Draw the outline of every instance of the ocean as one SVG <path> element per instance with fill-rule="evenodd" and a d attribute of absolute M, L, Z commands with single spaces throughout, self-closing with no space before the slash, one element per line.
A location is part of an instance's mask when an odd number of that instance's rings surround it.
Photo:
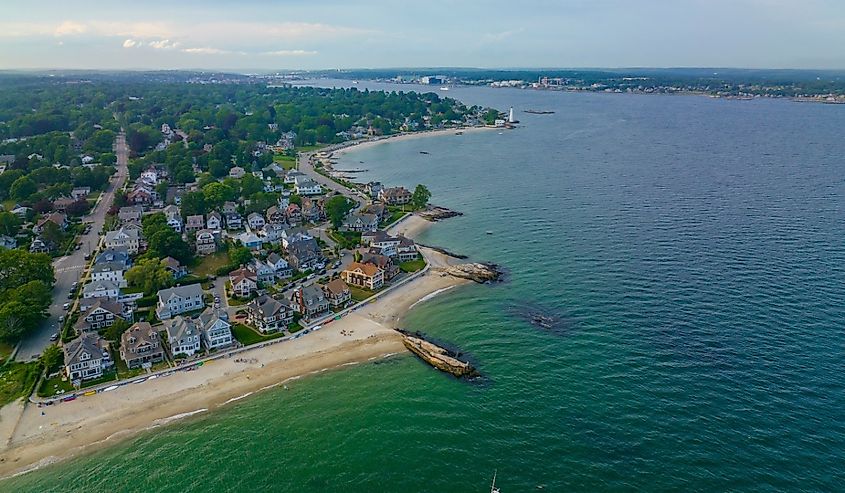
<path fill-rule="evenodd" d="M 513 131 L 489 131 L 391 142 L 346 154 L 339 167 L 369 169 L 359 178 L 410 187 L 423 182 L 433 193 L 432 202 L 464 212 L 427 230 L 421 241 L 502 265 L 508 271 L 505 283 L 460 287 L 415 306 L 403 323 L 466 351 L 484 377 L 471 383 L 450 379 L 407 354 L 310 377 L 247 398 L 214 412 L 150 431 L 114 446 L 0 483 L 1 491 L 283 491 L 288 492 L 363 491 L 487 492 L 495 470 L 502 492 L 549 491 L 836 491 L 845 481 L 845 227 L 845 107 L 795 103 L 783 100 L 732 101 L 688 96 L 651 96 L 454 88 L 447 94 L 472 104 L 514 109 L 522 124 Z M 553 110 L 551 115 L 526 115 L 525 109 Z M 531 323 L 536 316 L 548 317 L 550 328 Z M 370 88 L 412 89 L 367 83 Z"/>

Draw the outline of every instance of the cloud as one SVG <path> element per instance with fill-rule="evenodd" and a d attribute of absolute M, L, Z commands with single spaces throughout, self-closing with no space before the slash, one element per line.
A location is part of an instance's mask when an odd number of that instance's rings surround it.
<path fill-rule="evenodd" d="M 217 55 L 238 54 L 242 55 L 247 54 L 244 52 L 240 52 L 221 49 L 210 47 L 197 47 L 193 48 L 185 48 L 180 51 L 187 53 L 194 54 L 213 55 Z"/>
<path fill-rule="evenodd" d="M 123 42 L 122 47 L 127 48 L 140 47 L 141 45 L 139 42 L 132 39 L 127 39 Z"/>
<path fill-rule="evenodd" d="M 149 46 L 155 49 L 169 50 L 177 47 L 181 44 L 177 42 L 172 42 L 168 39 L 161 39 L 163 40 L 152 41 L 148 42 L 148 46 Z"/>
<path fill-rule="evenodd" d="M 295 50 L 281 50 L 269 51 L 261 53 L 262 55 L 279 56 L 310 56 L 319 54 L 317 51 L 307 50 L 302 50 L 299 49 Z"/>
<path fill-rule="evenodd" d="M 54 35 L 58 36 L 77 35 L 86 33 L 88 30 L 88 26 L 84 24 L 78 22 L 72 21 L 65 21 L 56 26 L 54 31 Z"/>

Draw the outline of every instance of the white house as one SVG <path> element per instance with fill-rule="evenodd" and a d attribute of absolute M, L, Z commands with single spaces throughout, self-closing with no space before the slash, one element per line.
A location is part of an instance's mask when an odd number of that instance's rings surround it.
<path fill-rule="evenodd" d="M 107 249 L 125 247 L 129 254 L 137 254 L 140 247 L 140 238 L 137 230 L 121 228 L 115 231 L 110 231 L 106 233 L 104 242 Z"/>
<path fill-rule="evenodd" d="M 320 185 L 316 182 L 312 180 L 308 179 L 299 179 L 299 177 L 296 181 L 295 188 L 296 193 L 301 196 L 318 195 L 322 193 L 322 189 Z"/>
<path fill-rule="evenodd" d="M 241 268 L 235 271 L 229 273 L 229 278 L 233 293 L 238 296 L 243 297 L 248 297 L 253 291 L 257 290 L 257 277 L 255 273 L 245 268 Z"/>
<path fill-rule="evenodd" d="M 231 325 L 228 321 L 228 315 L 226 311 L 209 307 L 196 319 L 201 331 L 203 343 L 207 349 L 215 349 L 229 346 L 234 342 L 231 330 Z"/>
<path fill-rule="evenodd" d="M 117 284 L 111 281 L 105 280 L 98 281 L 95 281 L 84 286 L 83 291 L 83 299 L 87 300 L 95 298 L 100 298 L 117 299 L 119 295 L 119 288 Z"/>
<path fill-rule="evenodd" d="M 267 264 L 272 267 L 275 273 L 276 278 L 281 279 L 291 277 L 292 273 L 292 269 L 287 261 L 279 255 L 273 251 L 267 258 Z"/>
<path fill-rule="evenodd" d="M 265 226 L 266 222 L 263 216 L 255 212 L 252 213 L 247 216 L 247 222 L 251 230 L 257 230 L 261 229 Z"/>
<path fill-rule="evenodd" d="M 232 178 L 239 179 L 246 175 L 244 168 L 236 166 L 236 167 L 231 168 L 229 172 L 229 176 Z"/>
<path fill-rule="evenodd" d="M 160 290 L 158 293 L 158 303 L 156 313 L 160 320 L 165 320 L 182 313 L 200 309 L 204 306 L 202 295 L 202 287 L 198 284 L 193 284 L 185 286 L 176 287 Z"/>
<path fill-rule="evenodd" d="M 201 332 L 192 319 L 188 317 L 178 316 L 175 318 L 164 322 L 171 350 L 171 354 L 174 356 L 181 354 L 191 356 L 200 351 L 201 343 Z"/>
<path fill-rule="evenodd" d="M 221 229 L 222 223 L 222 217 L 219 212 L 214 211 L 210 213 L 209 212 L 206 223 L 206 227 L 211 230 L 217 230 Z"/>
<path fill-rule="evenodd" d="M 196 232 L 195 245 L 197 254 L 202 255 L 207 255 L 216 252 L 216 240 L 213 232 L 208 229 L 203 229 Z"/>
<path fill-rule="evenodd" d="M 254 273 L 259 282 L 270 283 L 274 282 L 276 277 L 274 268 L 266 262 L 258 259 L 254 259 L 248 264 L 248 269 Z"/>
<path fill-rule="evenodd" d="M 127 286 L 127 283 L 124 277 L 125 268 L 125 264 L 121 262 L 100 262 L 93 265 L 90 272 L 92 281 L 110 281 L 118 286 L 118 287 L 123 288 Z"/>

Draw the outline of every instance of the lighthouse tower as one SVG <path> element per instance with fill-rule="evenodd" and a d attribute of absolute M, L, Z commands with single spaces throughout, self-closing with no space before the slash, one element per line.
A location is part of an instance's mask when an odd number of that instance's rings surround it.
<path fill-rule="evenodd" d="M 510 107 L 509 111 L 508 122 L 511 123 L 516 123 L 516 121 L 514 117 L 514 114 L 513 107 Z"/>

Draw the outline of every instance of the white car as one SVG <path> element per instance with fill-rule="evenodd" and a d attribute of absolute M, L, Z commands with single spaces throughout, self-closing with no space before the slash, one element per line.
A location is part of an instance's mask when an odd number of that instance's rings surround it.
<path fill-rule="evenodd" d="M 64 303 L 63 305 L 63 309 L 66 310 L 68 310 L 70 307 L 70 303 Z"/>

